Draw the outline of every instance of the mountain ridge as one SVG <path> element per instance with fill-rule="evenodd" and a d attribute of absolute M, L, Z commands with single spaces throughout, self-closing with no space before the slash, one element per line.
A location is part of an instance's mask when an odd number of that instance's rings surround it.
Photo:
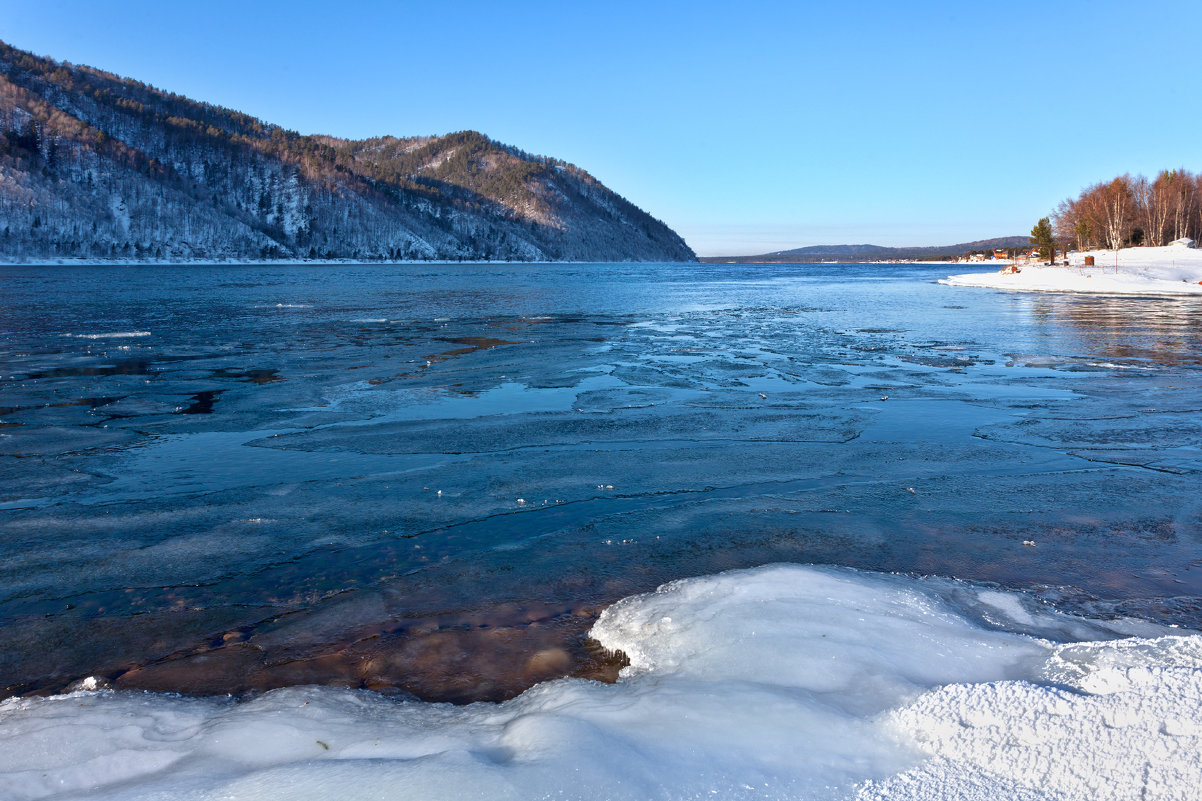
<path fill-rule="evenodd" d="M 803 263 L 825 261 L 841 261 L 840 257 L 859 257 L 850 263 L 864 259 L 873 260 L 904 259 L 924 259 L 941 260 L 959 257 L 971 252 L 998 249 L 1027 249 L 1031 244 L 1028 236 L 1011 236 L 994 238 L 943 246 L 897 247 L 866 244 L 850 245 L 819 245 L 748 256 L 713 256 L 699 257 L 699 261 L 706 263 Z"/>
<path fill-rule="evenodd" d="M 101 70 L 40 57 L 0 42 L 0 259 L 19 260 L 70 258 L 144 260 L 358 259 L 369 260 L 498 259 L 520 261 L 694 261 L 696 256 L 678 234 L 574 165 L 554 158 L 532 155 L 471 130 L 439 136 L 381 137 L 359 140 L 298 133 L 233 110 L 174 94 Z"/>

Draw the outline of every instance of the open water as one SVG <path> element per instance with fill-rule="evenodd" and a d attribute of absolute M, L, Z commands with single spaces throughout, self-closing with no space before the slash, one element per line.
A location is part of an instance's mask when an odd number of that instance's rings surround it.
<path fill-rule="evenodd" d="M 0 267 L 0 688 L 6 694 L 58 692 L 87 675 L 120 687 L 213 694 L 323 683 L 457 701 L 505 699 L 540 681 L 568 674 L 612 678 L 619 660 L 585 636 L 607 604 L 674 579 L 783 561 L 957 578 L 1010 590 L 1068 613 L 1202 628 L 1202 300 L 1009 293 L 938 285 L 948 268 L 907 265 L 431 265 L 398 266 Z"/>

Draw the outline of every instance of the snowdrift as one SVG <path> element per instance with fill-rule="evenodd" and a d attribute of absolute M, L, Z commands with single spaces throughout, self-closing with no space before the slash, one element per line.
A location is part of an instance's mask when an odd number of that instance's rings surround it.
<path fill-rule="evenodd" d="M 632 663 L 615 686 L 567 678 L 537 686 L 510 702 L 459 707 L 398 700 L 366 692 L 309 687 L 278 690 L 247 701 L 88 690 L 49 698 L 12 698 L 0 704 L 0 794 L 13 801 L 69 796 L 102 799 L 674 799 L 1067 799 L 1194 798 L 1202 763 L 1202 635 L 1143 623 L 1090 621 L 1053 612 L 1025 596 L 956 581 L 783 565 L 676 582 L 615 604 L 599 619 L 592 634 L 608 647 L 625 651 Z"/>

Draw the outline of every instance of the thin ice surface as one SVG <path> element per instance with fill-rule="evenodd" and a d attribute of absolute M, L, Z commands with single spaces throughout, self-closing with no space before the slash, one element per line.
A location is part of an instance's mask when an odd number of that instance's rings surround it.
<path fill-rule="evenodd" d="M 1202 305 L 1195 299 L 1123 299 L 981 293 L 935 284 L 941 268 L 693 265 L 415 265 L 315 267 L 6 269 L 0 360 L 0 634 L 0 684 L 11 691 L 58 691 L 83 675 L 100 674 L 118 686 L 214 693 L 310 683 L 404 690 L 440 700 L 504 699 L 541 680 L 570 673 L 601 676 L 615 668 L 583 638 L 601 607 L 672 579 L 776 561 L 812 562 L 958 576 L 1031 589 L 1067 609 L 1199 625 L 1202 573 L 1198 556 Z"/>

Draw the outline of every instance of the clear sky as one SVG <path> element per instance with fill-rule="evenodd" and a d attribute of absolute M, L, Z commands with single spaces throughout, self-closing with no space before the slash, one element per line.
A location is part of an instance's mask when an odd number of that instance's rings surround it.
<path fill-rule="evenodd" d="M 674 228 L 702 255 L 745 254 L 816 244 L 942 244 L 1028 232 L 1036 219 L 1085 185 L 1126 172 L 1149 174 L 1170 166 L 1202 170 L 1202 3 L 1197 0 L 990 2 L 973 1 L 679 2 L 402 2 L 211 0 L 193 3 L 0 0 L 0 39 L 41 55 L 102 68 L 198 99 L 229 106 L 297 131 L 349 136 L 433 134 L 473 128 L 508 144 L 575 163 Z"/>

